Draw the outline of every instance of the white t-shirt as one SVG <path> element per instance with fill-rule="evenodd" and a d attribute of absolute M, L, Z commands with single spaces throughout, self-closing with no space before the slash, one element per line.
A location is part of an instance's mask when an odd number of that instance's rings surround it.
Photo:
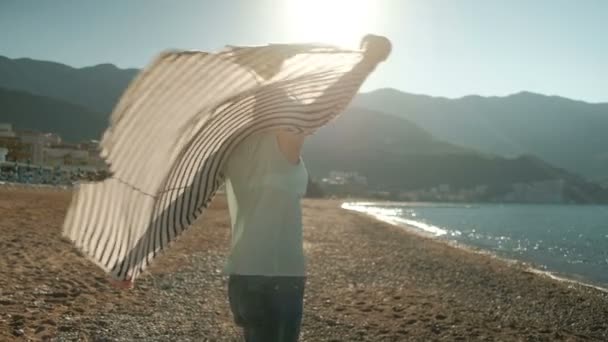
<path fill-rule="evenodd" d="M 289 162 L 279 149 L 276 134 L 272 132 L 254 134 L 239 144 L 232 153 L 225 170 L 226 178 L 226 191 L 232 226 L 231 250 L 224 271 L 228 274 L 275 276 L 305 276 L 305 262 L 302 243 L 301 197 L 306 193 L 308 174 L 302 159 L 296 164 Z"/>

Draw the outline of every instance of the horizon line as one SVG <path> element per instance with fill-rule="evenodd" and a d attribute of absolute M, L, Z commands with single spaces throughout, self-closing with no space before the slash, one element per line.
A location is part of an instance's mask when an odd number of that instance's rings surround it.
<path fill-rule="evenodd" d="M 428 97 L 436 99 L 451 100 L 460 100 L 471 97 L 492 98 L 503 98 L 525 94 L 555 98 L 559 98 L 588 104 L 599 105 L 608 104 L 608 100 L 594 101 L 579 99 L 557 94 L 548 94 L 527 90 L 512 91 L 512 93 L 491 95 L 469 94 L 456 96 L 434 95 L 409 91 L 388 86 L 364 91 L 359 90 L 358 94 L 368 94 L 380 91 L 391 91 L 398 92 L 403 94 Z M 131 71 L 135 70 L 140 71 L 145 67 L 122 67 L 110 62 L 102 63 L 79 67 L 70 65 L 63 62 L 39 59 L 30 57 L 8 57 L 4 55 L 0 55 L 0 58 L 5 58 L 11 60 L 29 60 L 62 65 L 70 68 L 79 70 L 104 66 L 111 66 L 117 69 L 125 71 Z"/>

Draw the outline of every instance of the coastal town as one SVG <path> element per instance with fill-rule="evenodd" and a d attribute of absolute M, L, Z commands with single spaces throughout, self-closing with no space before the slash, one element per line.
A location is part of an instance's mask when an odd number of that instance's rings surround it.
<path fill-rule="evenodd" d="M 0 182 L 57 185 L 69 185 L 79 180 L 92 180 L 104 178 L 107 173 L 107 167 L 98 151 L 99 142 L 95 140 L 82 141 L 78 143 L 70 143 L 64 142 L 59 134 L 38 132 L 29 130 L 15 130 L 10 123 L 0 123 Z"/>
<path fill-rule="evenodd" d="M 588 193 L 608 193 L 608 186 L 599 184 L 596 190 L 589 191 L 576 186 L 562 178 L 549 179 L 527 182 L 515 182 L 499 186 L 479 183 L 468 186 L 460 186 L 446 182 L 430 185 L 411 187 L 390 187 L 383 184 L 382 180 L 370 179 L 369 175 L 353 170 L 330 170 L 328 172 L 313 174 L 311 178 L 316 193 L 315 197 L 336 197 L 340 198 L 355 197 L 411 202 L 488 202 L 511 203 L 584 203 L 603 202 L 608 195 L 602 195 L 601 200 L 587 198 Z M 75 143 L 66 141 L 57 133 L 21 129 L 17 129 L 10 123 L 0 123 L 0 183 L 11 183 L 68 186 L 80 181 L 93 181 L 107 178 L 109 174 L 108 166 L 100 156 L 100 142 L 96 140 L 85 140 Z"/>
<path fill-rule="evenodd" d="M 330 171 L 328 176 L 321 179 L 321 187 L 327 195 L 342 197 L 371 197 L 381 199 L 408 202 L 492 202 L 515 203 L 565 203 L 569 201 L 566 195 L 566 185 L 564 179 L 548 180 L 526 183 L 513 183 L 509 189 L 503 189 L 499 192 L 487 185 L 481 184 L 468 188 L 457 188 L 449 184 L 445 183 L 430 187 L 410 190 L 401 190 L 397 189 L 389 190 L 376 189 L 369 187 L 367 177 L 353 171 Z"/>

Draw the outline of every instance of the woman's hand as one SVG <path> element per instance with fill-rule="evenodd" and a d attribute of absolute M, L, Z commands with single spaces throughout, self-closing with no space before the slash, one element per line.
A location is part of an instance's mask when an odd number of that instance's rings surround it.
<path fill-rule="evenodd" d="M 371 62 L 375 64 L 385 61 L 391 53 L 392 47 L 390 40 L 385 37 L 376 35 L 368 34 L 362 38 L 361 45 L 361 49 L 364 50 L 364 60 Z"/>

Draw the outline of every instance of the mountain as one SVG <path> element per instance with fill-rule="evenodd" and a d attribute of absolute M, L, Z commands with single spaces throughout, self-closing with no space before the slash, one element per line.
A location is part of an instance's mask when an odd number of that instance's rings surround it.
<path fill-rule="evenodd" d="M 431 134 L 412 122 L 395 116 L 353 107 L 327 126 L 321 129 L 307 141 L 303 154 L 311 175 L 316 178 L 326 177 L 331 170 L 353 171 L 365 176 L 368 180 L 370 190 L 395 192 L 424 189 L 447 184 L 454 190 L 488 186 L 488 197 L 480 200 L 499 198 L 509 191 L 514 183 L 531 183 L 552 180 L 565 180 L 566 200 L 578 202 L 598 202 L 605 198 L 598 187 L 533 157 L 522 157 L 510 159 L 480 153 L 473 150 L 437 140 Z M 0 88 L 0 122 L 10 122 L 18 129 L 28 129 L 61 134 L 65 140 L 74 142 L 86 139 L 98 139 L 107 125 L 107 115 L 91 111 L 81 106 L 42 96 Z"/>
<path fill-rule="evenodd" d="M 360 106 L 388 113 L 413 121 L 440 139 L 456 144 L 473 148 L 484 152 L 506 156 L 515 156 L 523 154 L 536 155 L 553 164 L 595 179 L 605 178 L 608 173 L 608 104 L 594 104 L 553 96 L 546 96 L 527 92 L 523 92 L 504 97 L 492 97 L 470 96 L 457 99 L 451 99 L 409 94 L 392 89 L 383 89 L 367 93 L 359 94 L 353 102 L 353 106 Z"/>
<path fill-rule="evenodd" d="M 452 189 L 469 189 L 484 185 L 497 195 L 503 194 L 511 190 L 513 184 L 520 183 L 525 184 L 558 180 L 564 182 L 564 192 L 570 200 L 581 202 L 594 201 L 608 198 L 607 194 L 596 185 L 588 182 L 566 171 L 555 167 L 533 156 L 522 156 L 515 158 L 507 158 L 486 154 L 440 141 L 413 122 L 390 115 L 353 106 L 333 122 L 319 130 L 305 145 L 303 154 L 310 172 L 315 176 L 325 176 L 331 171 L 355 171 L 366 177 L 370 187 L 377 190 L 392 191 L 404 191 L 431 188 L 447 183 Z"/>
<path fill-rule="evenodd" d="M 565 182 L 565 192 L 576 201 L 594 201 L 601 196 L 597 186 L 562 169 L 566 168 L 594 177 L 608 175 L 608 140 L 603 137 L 608 129 L 608 104 L 592 104 L 529 93 L 521 93 L 506 97 L 489 97 L 470 96 L 454 100 L 402 93 L 389 88 L 356 96 L 352 107 L 334 123 L 322 129 L 306 143 L 304 154 L 313 177 L 325 177 L 330 170 L 356 171 L 366 176 L 371 187 L 378 190 L 396 191 L 426 188 L 448 184 L 455 189 L 488 186 L 496 194 L 507 191 L 514 184 L 526 184 L 557 180 Z M 0 56 L 0 85 L 10 89 L 0 89 L 0 122 L 12 122 L 17 128 L 56 132 L 69 141 L 100 137 L 107 124 L 109 115 L 118 98 L 139 70 L 135 69 L 121 69 L 109 64 L 77 69 L 62 64 L 28 59 L 10 59 Z M 530 155 L 538 155 L 548 163 Z"/>
<path fill-rule="evenodd" d="M 35 130 L 45 132 L 59 133 L 65 141 L 75 142 L 86 139 L 99 139 L 108 122 L 107 115 L 91 111 L 85 107 L 48 97 L 35 95 L 25 92 L 0 88 L 0 122 L 9 122 L 18 130 Z"/>
<path fill-rule="evenodd" d="M 110 113 L 118 99 L 138 71 L 137 69 L 120 69 L 111 64 L 103 64 L 95 66 L 82 68 L 75 68 L 59 63 L 35 60 L 26 58 L 12 59 L 0 56 L 0 87 L 27 92 L 32 94 L 50 97 L 86 107 L 90 110 L 102 113 Z"/>
<path fill-rule="evenodd" d="M 358 94 L 352 105 L 392 114 L 416 123 L 438 139 L 484 152 L 509 157 L 524 155 L 536 155 L 552 164 L 578 173 L 592 179 L 605 180 L 608 174 L 608 140 L 605 136 L 608 129 L 608 104 L 593 104 L 556 97 L 523 92 L 505 97 L 491 97 L 469 96 L 458 99 L 451 99 L 409 94 L 392 89 L 382 89 L 370 93 Z M 8 88 L 54 98 L 83 106 L 94 112 L 109 114 L 121 94 L 139 70 L 136 69 L 120 69 L 110 64 L 105 64 L 84 68 L 74 68 L 58 63 L 28 59 L 11 59 L 0 56 L 0 87 Z"/>

